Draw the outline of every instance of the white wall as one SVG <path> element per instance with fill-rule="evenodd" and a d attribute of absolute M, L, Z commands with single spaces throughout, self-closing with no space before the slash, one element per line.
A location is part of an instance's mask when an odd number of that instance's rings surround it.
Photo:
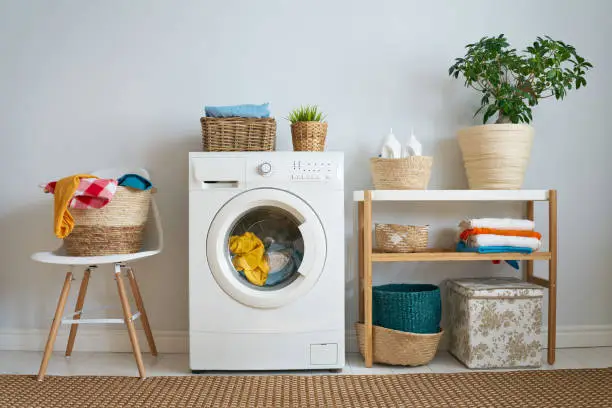
<path fill-rule="evenodd" d="M 595 333 L 599 343 L 612 343 L 612 254 L 612 219 L 609 212 L 612 135 L 608 99 L 612 91 L 609 19 L 612 3 L 605 1 L 515 1 L 508 7 L 488 1 L 281 1 L 77 1 L 0 1 L 0 232 L 0 345 L 7 347 L 40 347 L 51 318 L 65 270 L 30 262 L 29 253 L 58 245 L 52 234 L 51 199 L 36 188 L 39 183 L 76 172 L 108 166 L 139 165 L 149 168 L 159 189 L 158 200 L 164 222 L 167 246 L 161 256 L 136 266 L 153 327 L 166 339 L 183 336 L 187 326 L 187 151 L 200 149 L 199 118 L 203 105 L 271 102 L 278 121 L 278 149 L 290 149 L 289 125 L 282 118 L 293 107 L 303 103 L 319 103 L 329 115 L 328 149 L 346 152 L 347 245 L 353 241 L 351 191 L 371 185 L 367 159 L 376 153 L 381 137 L 392 127 L 401 137 L 413 126 L 435 162 L 430 188 L 466 188 L 466 182 L 454 131 L 471 123 L 479 95 L 462 88 L 462 83 L 447 78 L 447 69 L 454 58 L 462 55 L 464 45 L 486 35 L 505 33 L 519 49 L 537 36 L 547 34 L 571 43 L 596 65 L 586 89 L 570 94 L 564 102 L 545 101 L 535 112 L 537 134 L 525 187 L 559 189 L 559 323 L 561 331 Z M 518 205 L 432 204 L 427 206 L 381 206 L 378 219 L 433 224 L 433 242 L 448 243 L 456 221 L 465 216 L 519 214 Z M 450 277 L 509 272 L 501 267 L 486 263 L 389 265 L 375 269 L 376 281 L 438 281 Z M 89 295 L 90 304 L 116 302 L 115 286 L 108 271 L 96 271 Z M 348 327 L 356 319 L 353 260 L 347 272 Z"/>

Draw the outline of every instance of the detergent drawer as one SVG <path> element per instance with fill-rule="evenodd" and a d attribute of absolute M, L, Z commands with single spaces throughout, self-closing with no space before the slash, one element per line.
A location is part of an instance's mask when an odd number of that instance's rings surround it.
<path fill-rule="evenodd" d="M 245 188 L 246 159 L 242 158 L 218 157 L 208 157 L 206 158 L 191 158 L 190 190 L 222 189 L 231 188 Z"/>

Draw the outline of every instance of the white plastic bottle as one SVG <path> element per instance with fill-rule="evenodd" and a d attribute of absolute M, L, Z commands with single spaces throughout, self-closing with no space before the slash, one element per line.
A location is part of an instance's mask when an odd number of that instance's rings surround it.
<path fill-rule="evenodd" d="M 413 129 L 411 129 L 411 134 L 409 139 L 403 149 L 403 157 L 416 156 L 422 156 L 422 146 L 420 142 L 415 137 Z"/>
<path fill-rule="evenodd" d="M 384 139 L 381 151 L 381 158 L 401 158 L 402 148 L 401 143 L 397 139 L 393 133 L 392 127 L 389 133 Z"/>

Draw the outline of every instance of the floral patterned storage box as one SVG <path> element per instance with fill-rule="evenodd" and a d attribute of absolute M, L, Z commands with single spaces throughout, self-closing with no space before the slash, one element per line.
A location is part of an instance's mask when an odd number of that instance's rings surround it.
<path fill-rule="evenodd" d="M 484 279 L 462 279 L 449 281 L 448 301 L 449 305 L 449 326 L 451 339 L 450 352 L 469 368 L 505 368 L 527 366 L 541 366 L 541 337 L 543 288 L 514 278 L 486 278 Z"/>

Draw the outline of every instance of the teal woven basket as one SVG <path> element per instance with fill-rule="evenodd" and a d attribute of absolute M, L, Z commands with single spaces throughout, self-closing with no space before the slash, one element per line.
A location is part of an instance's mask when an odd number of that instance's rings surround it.
<path fill-rule="evenodd" d="M 441 316 L 441 305 L 440 290 L 437 286 L 428 284 L 390 284 L 373 287 L 373 324 L 394 330 L 415 333 L 430 334 L 439 332 Z"/>

